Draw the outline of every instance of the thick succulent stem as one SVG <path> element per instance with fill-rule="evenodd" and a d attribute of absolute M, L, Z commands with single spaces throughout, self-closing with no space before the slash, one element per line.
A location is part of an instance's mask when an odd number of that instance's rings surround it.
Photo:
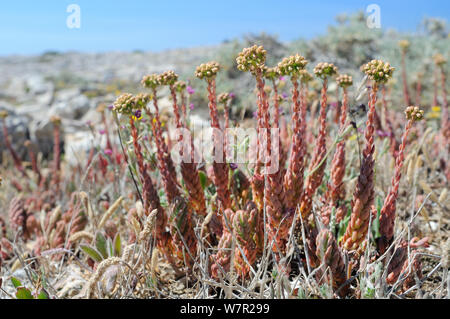
<path fill-rule="evenodd" d="M 391 187 L 382 207 L 380 214 L 380 230 L 381 238 L 379 238 L 377 243 L 379 254 L 383 254 L 392 243 L 394 234 L 394 229 L 396 206 L 396 201 L 398 197 L 398 191 L 404 159 L 404 151 L 408 135 L 414 121 L 410 119 L 407 123 L 404 131 L 396 160 L 394 176 L 392 178 Z"/>
<path fill-rule="evenodd" d="M 53 147 L 53 170 L 52 172 L 53 176 L 52 181 L 55 186 L 57 191 L 59 189 L 60 177 L 60 167 L 61 163 L 60 146 L 60 125 L 55 123 L 54 122 L 53 129 L 54 144 Z"/>
<path fill-rule="evenodd" d="M 319 133 L 316 142 L 316 147 L 312 157 L 310 166 L 308 170 L 314 172 L 308 176 L 302 198 L 300 207 L 301 213 L 304 219 L 309 216 L 312 206 L 312 199 L 318 187 L 321 185 L 323 177 L 325 171 L 326 161 L 323 160 L 326 154 L 326 124 L 327 102 L 327 77 L 323 81 L 323 85 L 321 93 L 321 106 L 319 118 L 320 124 Z"/>
<path fill-rule="evenodd" d="M 170 203 L 179 195 L 179 191 L 177 186 L 176 177 L 176 172 L 166 144 L 162 136 L 161 124 L 159 116 L 159 111 L 156 94 L 156 90 L 153 90 L 153 102 L 155 109 L 155 113 L 154 118 L 151 114 L 147 107 L 146 110 L 147 113 L 152 120 L 152 129 L 156 144 L 157 148 L 158 167 L 161 173 L 164 187 L 169 203 Z"/>
<path fill-rule="evenodd" d="M 292 148 L 289 160 L 289 164 L 284 177 L 285 197 L 284 203 L 286 208 L 293 210 L 295 210 L 298 204 L 303 191 L 304 169 L 304 158 L 306 151 L 304 128 L 304 124 L 306 115 L 304 112 L 305 109 L 299 97 L 300 93 L 298 89 L 298 81 L 294 78 L 292 79 L 293 87 L 292 91 L 293 109 L 293 125 Z"/>
<path fill-rule="evenodd" d="M 332 162 L 330 179 L 325 196 L 331 207 L 338 208 L 342 203 L 345 197 L 345 186 L 343 183 L 343 179 L 345 175 L 346 164 L 345 159 L 345 141 L 343 140 L 336 145 L 336 150 Z M 347 88 L 343 87 L 343 96 L 342 107 L 340 117 L 340 131 L 342 132 L 345 128 L 348 103 L 348 95 Z M 340 209 L 335 211 L 340 213 L 336 215 L 336 222 L 340 222 L 344 218 L 345 209 Z M 326 216 L 323 216 L 325 224 L 328 224 L 330 210 L 328 208 Z"/>
<path fill-rule="evenodd" d="M 217 190 L 218 198 L 222 206 L 222 209 L 231 208 L 231 200 L 229 186 L 229 167 L 225 161 L 223 152 L 221 153 L 222 159 L 219 163 L 215 158 L 213 162 L 214 180 L 214 184 Z M 219 129 L 220 132 L 220 127 L 217 110 L 216 97 L 216 88 L 215 79 L 208 80 L 208 89 L 209 109 L 211 121 L 211 127 L 214 129 L 213 134 L 213 138 L 214 148 L 222 144 L 223 147 L 223 141 L 217 135 Z"/>
<path fill-rule="evenodd" d="M 375 148 L 374 145 L 374 119 L 376 99 L 377 89 L 377 83 L 374 83 L 370 92 L 368 117 L 366 122 L 365 139 L 366 139 L 360 171 L 356 187 L 351 204 L 352 208 L 351 218 L 341 242 L 345 250 L 358 250 L 367 235 L 371 210 L 374 199 L 374 187 L 373 183 L 374 173 L 374 160 L 373 156 Z"/>
<path fill-rule="evenodd" d="M 17 170 L 25 176 L 26 174 L 22 164 L 22 162 L 20 158 L 12 146 L 9 137 L 9 133 L 6 125 L 6 121 L 5 118 L 2 118 L 3 129 L 3 133 L 5 145 L 10 153 L 13 159 L 14 166 L 15 166 Z"/>
<path fill-rule="evenodd" d="M 332 281 L 333 290 L 340 289 L 338 294 L 342 297 L 346 295 L 348 291 L 349 285 L 339 288 L 344 284 L 347 279 L 346 269 L 342 252 L 337 245 L 335 238 L 332 232 L 328 229 L 324 229 L 317 235 L 316 242 L 316 254 L 324 267 L 323 272 L 325 272 L 327 281 Z"/>
<path fill-rule="evenodd" d="M 204 194 L 203 189 L 201 185 L 197 165 L 194 161 L 194 146 L 191 134 L 189 136 L 190 143 L 189 146 L 190 148 L 189 161 L 186 162 L 184 159 L 183 147 L 180 148 L 179 154 L 181 159 L 182 159 L 180 164 L 181 172 L 185 185 L 189 195 L 189 202 L 192 208 L 200 215 L 205 216 L 206 214 L 206 208 Z M 175 115 L 176 123 L 178 129 L 187 128 L 186 126 L 183 126 L 183 122 L 180 115 L 179 109 L 177 104 L 175 88 L 174 89 L 173 84 L 170 88 L 173 100 L 173 110 Z M 178 141 L 183 143 L 183 137 L 181 134 Z"/>

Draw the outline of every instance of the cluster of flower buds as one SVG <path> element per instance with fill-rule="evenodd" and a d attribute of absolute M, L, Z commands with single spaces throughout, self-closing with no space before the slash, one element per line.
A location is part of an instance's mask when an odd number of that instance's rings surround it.
<path fill-rule="evenodd" d="M 225 104 L 232 99 L 232 95 L 229 93 L 226 92 L 219 94 L 217 97 L 218 102 L 224 104 Z"/>
<path fill-rule="evenodd" d="M 332 76 L 338 73 L 338 68 L 334 65 L 331 63 L 326 62 L 322 62 L 318 64 L 317 64 L 314 69 L 314 74 L 318 77 L 323 79 L 329 76 Z"/>
<path fill-rule="evenodd" d="M 218 62 L 212 61 L 207 63 L 202 64 L 196 68 L 195 75 L 197 77 L 200 79 L 210 79 L 215 78 L 220 69 L 220 66 Z"/>
<path fill-rule="evenodd" d="M 50 118 L 50 122 L 51 122 L 55 125 L 60 125 L 61 123 L 61 118 L 57 115 L 52 115 Z"/>
<path fill-rule="evenodd" d="M 352 85 L 353 83 L 352 76 L 345 74 L 340 74 L 336 79 L 337 84 L 341 87 L 348 87 Z"/>
<path fill-rule="evenodd" d="M 279 70 L 277 67 L 264 67 L 264 71 L 263 71 L 265 79 L 273 80 L 280 76 Z"/>
<path fill-rule="evenodd" d="M 419 121 L 423 119 L 424 115 L 424 111 L 422 110 L 417 106 L 410 106 L 406 108 L 405 113 L 408 120 L 417 121 Z"/>
<path fill-rule="evenodd" d="M 405 51 L 410 47 L 410 43 L 409 41 L 405 39 L 406 40 L 402 40 L 398 42 L 399 47 L 403 50 L 401 51 Z"/>
<path fill-rule="evenodd" d="M 148 88 L 155 89 L 162 84 L 160 82 L 160 77 L 158 74 L 154 73 L 155 74 L 145 75 L 141 81 L 142 86 Z"/>
<path fill-rule="evenodd" d="M 185 81 L 176 81 L 178 82 L 174 82 L 176 83 L 174 84 L 177 91 L 180 92 L 184 91 L 186 89 L 187 85 Z"/>
<path fill-rule="evenodd" d="M 447 62 L 443 55 L 439 53 L 438 53 L 433 56 L 433 59 L 436 65 L 441 67 Z"/>
<path fill-rule="evenodd" d="M 150 95 L 141 93 L 136 96 L 132 96 L 134 95 L 128 93 L 124 93 L 117 98 L 113 105 L 115 111 L 121 114 L 132 115 L 137 111 L 138 111 L 145 107 L 150 100 Z"/>
<path fill-rule="evenodd" d="M 162 85 L 173 85 L 177 82 L 178 78 L 178 76 L 174 71 L 170 70 L 171 71 L 167 71 L 159 75 L 159 83 Z"/>
<path fill-rule="evenodd" d="M 301 74 L 308 62 L 304 57 L 298 54 L 296 54 L 296 55 L 284 58 L 278 65 L 279 72 L 282 76 L 283 75 L 289 76 L 294 78 L 298 78 Z"/>
<path fill-rule="evenodd" d="M 306 83 L 308 83 L 313 80 L 313 76 L 308 71 L 304 69 L 299 72 L 300 74 L 300 78 L 301 82 Z"/>
<path fill-rule="evenodd" d="M 261 46 L 254 45 L 251 47 L 245 48 L 241 51 L 236 59 L 237 65 L 238 70 L 246 72 L 250 72 L 255 75 L 257 72 L 261 72 L 264 70 L 264 66 L 266 59 L 267 51 Z"/>
<path fill-rule="evenodd" d="M 363 69 L 370 79 L 378 83 L 386 83 L 392 76 L 395 69 L 394 67 L 391 67 L 389 63 L 381 61 L 382 60 L 373 60 L 364 65 L 363 64 Z"/>

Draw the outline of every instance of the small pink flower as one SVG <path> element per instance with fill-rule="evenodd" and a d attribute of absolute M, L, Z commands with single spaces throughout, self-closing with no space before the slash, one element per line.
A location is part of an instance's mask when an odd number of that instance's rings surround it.
<path fill-rule="evenodd" d="M 253 118 L 257 118 L 257 111 L 255 111 L 251 114 L 253 114 Z"/>
<path fill-rule="evenodd" d="M 106 155 L 111 155 L 112 154 L 112 150 L 110 149 L 105 149 L 104 152 Z"/>
<path fill-rule="evenodd" d="M 99 134 L 103 135 L 103 133 L 104 135 L 106 131 L 104 129 L 100 129 L 99 132 Z"/>
<path fill-rule="evenodd" d="M 195 93 L 195 91 L 191 86 L 187 86 L 186 89 L 189 95 L 190 94 L 191 95 Z"/>
<path fill-rule="evenodd" d="M 194 105 L 195 104 L 191 103 L 189 105 L 190 110 L 194 110 Z"/>

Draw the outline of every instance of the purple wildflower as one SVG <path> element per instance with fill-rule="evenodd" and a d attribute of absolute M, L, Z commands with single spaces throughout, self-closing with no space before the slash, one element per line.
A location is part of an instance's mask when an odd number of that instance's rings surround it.
<path fill-rule="evenodd" d="M 195 91 L 191 86 L 187 86 L 186 89 L 189 95 L 190 94 L 191 95 L 195 93 Z"/>
<path fill-rule="evenodd" d="M 110 149 L 105 149 L 104 152 L 106 155 L 111 155 L 112 154 L 112 150 Z"/>
<path fill-rule="evenodd" d="M 235 163 L 229 163 L 229 167 L 233 170 L 237 169 L 238 167 L 239 166 Z"/>
<path fill-rule="evenodd" d="M 195 104 L 191 103 L 189 105 L 190 110 L 194 110 L 194 105 Z"/>
<path fill-rule="evenodd" d="M 103 135 L 103 133 L 104 135 L 106 131 L 104 129 L 100 129 L 99 132 L 99 134 Z"/>

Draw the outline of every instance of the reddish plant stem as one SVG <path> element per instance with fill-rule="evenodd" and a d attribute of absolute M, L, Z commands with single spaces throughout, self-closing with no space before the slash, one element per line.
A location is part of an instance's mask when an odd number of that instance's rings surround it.
<path fill-rule="evenodd" d="M 5 118 L 2 118 L 3 129 L 3 133 L 5 145 L 12 156 L 14 165 L 19 172 L 24 176 L 26 176 L 26 174 L 20 158 L 13 148 L 9 139 L 9 133 L 6 125 L 6 121 Z"/>
<path fill-rule="evenodd" d="M 231 196 L 229 188 L 229 168 L 227 164 L 224 159 L 223 148 L 223 141 L 219 138 L 218 133 L 220 130 L 220 126 L 218 116 L 216 100 L 216 89 L 215 78 L 208 81 L 208 88 L 209 109 L 211 121 L 211 126 L 214 130 L 213 131 L 213 135 L 214 147 L 221 146 L 220 149 L 222 153 L 221 156 L 221 161 L 217 162 L 216 157 L 213 162 L 214 180 L 215 185 L 217 190 L 218 198 L 222 206 L 222 209 L 226 209 L 231 207 Z"/>
<path fill-rule="evenodd" d="M 60 151 L 60 125 L 54 123 L 53 126 L 53 135 L 54 139 L 53 152 L 53 183 L 56 187 L 56 190 L 59 190 L 60 176 L 59 177 L 60 171 L 61 158 Z"/>
<path fill-rule="evenodd" d="M 365 137 L 366 143 L 363 152 L 363 156 L 356 188 L 353 195 L 351 218 L 341 242 L 345 250 L 359 250 L 361 247 L 361 243 L 366 239 L 371 211 L 371 207 L 373 203 L 374 197 L 373 177 L 374 173 L 374 161 L 373 157 L 374 151 L 374 120 L 377 88 L 377 83 L 374 83 L 370 92 L 369 101 L 369 109 L 366 124 Z"/>
<path fill-rule="evenodd" d="M 406 125 L 402 138 L 397 157 L 396 159 L 394 176 L 392 177 L 391 186 L 388 194 L 381 209 L 380 216 L 380 228 L 379 226 L 381 237 L 377 242 L 378 250 L 379 254 L 383 254 L 392 243 L 393 239 L 396 207 L 396 201 L 398 197 L 398 190 L 401 177 L 401 172 L 404 161 L 404 150 L 406 145 L 406 141 L 413 123 L 413 121 L 409 120 Z"/>
<path fill-rule="evenodd" d="M 345 187 L 343 183 L 343 179 L 345 175 L 345 170 L 346 166 L 345 159 L 345 141 L 343 140 L 336 145 L 336 150 L 332 162 L 330 179 L 325 196 L 331 207 L 338 208 L 342 203 L 345 197 Z M 343 95 L 342 108 L 340 116 L 340 132 L 343 132 L 345 128 L 348 103 L 348 95 L 347 88 L 343 87 Z M 345 213 L 345 209 L 336 210 L 336 222 L 340 222 L 343 218 L 343 213 Z M 330 216 L 325 216 L 324 220 L 328 221 Z M 325 213 L 329 214 L 331 210 L 327 209 Z"/>
<path fill-rule="evenodd" d="M 383 108 L 385 115 L 384 117 L 385 121 L 385 126 L 389 134 L 390 146 L 390 152 L 394 157 L 396 153 L 398 148 L 398 144 L 397 140 L 395 136 L 395 131 L 393 127 L 392 123 L 390 119 L 390 115 L 387 107 L 386 92 L 386 88 L 384 84 L 382 87 L 382 102 Z"/>
<path fill-rule="evenodd" d="M 190 203 L 196 212 L 200 215 L 205 216 L 206 214 L 206 209 L 205 200 L 204 196 L 203 189 L 200 182 L 199 174 L 196 163 L 194 161 L 194 146 L 191 134 L 189 135 L 190 143 L 190 155 L 189 162 L 182 160 L 180 164 L 181 172 L 183 179 L 189 194 Z M 173 109 L 176 121 L 177 129 L 187 128 L 183 123 L 180 116 L 176 98 L 176 93 L 173 84 L 170 88 L 173 99 Z M 182 159 L 184 155 L 183 150 L 181 146 L 179 154 Z M 179 142 L 183 142 L 183 135 L 180 135 L 178 139 Z"/>
<path fill-rule="evenodd" d="M 293 116 L 293 126 L 292 149 L 287 170 L 284 176 L 285 195 L 284 202 L 286 209 L 295 210 L 300 202 L 300 198 L 303 192 L 304 172 L 305 165 L 304 164 L 304 159 L 306 148 L 304 137 L 305 135 L 304 131 L 305 125 L 304 125 L 306 114 L 304 113 L 305 109 L 303 103 L 303 99 L 300 98 L 300 92 L 298 88 L 298 84 L 297 79 L 292 78 L 293 90 L 292 88 Z"/>
<path fill-rule="evenodd" d="M 310 166 L 309 167 L 309 171 L 316 170 L 308 176 L 302 198 L 300 208 L 302 216 L 304 220 L 309 216 L 312 206 L 312 198 L 322 181 L 326 165 L 326 160 L 321 163 L 326 153 L 326 124 L 327 102 L 327 78 L 324 78 L 321 94 L 321 106 L 319 118 L 320 124 L 319 133 L 316 142 L 316 147 L 312 157 Z"/>
<path fill-rule="evenodd" d="M 434 79 L 433 86 L 434 90 L 433 99 L 433 106 L 438 106 L 438 81 L 439 83 L 438 76 L 438 70 L 439 69 L 435 68 L 434 73 Z"/>
<path fill-rule="evenodd" d="M 25 144 L 27 146 L 28 152 L 31 162 L 33 171 L 36 173 L 38 179 L 37 180 L 37 181 L 38 186 L 41 180 L 41 173 L 37 164 L 36 154 L 34 152 L 31 144 L 28 140 Z"/>
<path fill-rule="evenodd" d="M 449 119 L 448 104 L 447 96 L 446 83 L 446 78 L 445 71 L 443 67 L 441 67 L 441 76 L 442 96 L 443 100 L 441 122 L 441 128 L 444 132 L 448 129 L 447 127 Z"/>
<path fill-rule="evenodd" d="M 173 201 L 179 194 L 176 181 L 176 172 L 166 144 L 162 136 L 162 132 L 156 93 L 156 88 L 153 91 L 153 102 L 155 109 L 155 113 L 154 118 L 151 114 L 148 108 L 145 109 L 148 115 L 152 119 L 152 131 L 155 138 L 155 142 L 157 147 L 158 166 L 161 174 L 164 187 L 169 203 L 172 203 Z"/>

